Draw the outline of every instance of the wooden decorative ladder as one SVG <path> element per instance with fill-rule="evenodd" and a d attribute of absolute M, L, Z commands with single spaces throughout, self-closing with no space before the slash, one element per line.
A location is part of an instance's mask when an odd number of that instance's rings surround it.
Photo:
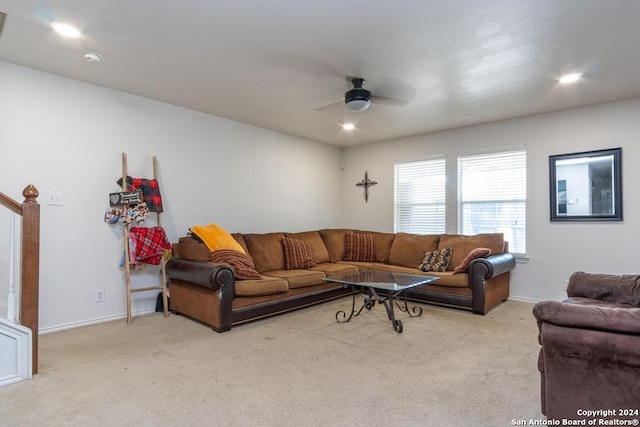
<path fill-rule="evenodd" d="M 166 268 L 166 261 L 164 255 L 161 259 L 160 267 L 161 269 L 161 278 L 162 282 L 160 285 L 135 288 L 131 287 L 131 273 L 130 258 L 129 235 L 129 228 L 125 224 L 124 231 L 124 261 L 126 288 L 127 308 L 127 324 L 132 324 L 132 313 L 131 306 L 133 293 L 155 290 L 159 290 L 162 292 L 163 308 L 164 317 L 169 317 L 168 306 L 168 300 Z M 123 191 L 128 191 L 127 176 L 127 158 L 126 153 L 122 153 L 122 185 Z M 153 171 L 154 179 L 158 180 L 158 174 L 157 159 L 154 155 L 153 160 Z M 156 211 L 156 222 L 158 227 L 161 227 L 161 214 Z M 129 207 L 125 205 L 125 210 Z"/>

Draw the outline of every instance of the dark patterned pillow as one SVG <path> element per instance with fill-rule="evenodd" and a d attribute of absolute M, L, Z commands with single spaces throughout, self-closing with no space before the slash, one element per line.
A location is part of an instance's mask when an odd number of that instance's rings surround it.
<path fill-rule="evenodd" d="M 314 267 L 317 265 L 313 260 L 313 258 L 310 244 L 306 241 L 285 237 L 281 240 L 284 253 L 285 263 L 285 269 L 289 270 L 294 269 L 304 269 Z"/>
<path fill-rule="evenodd" d="M 344 259 L 345 261 L 366 262 L 376 262 L 375 243 L 375 239 L 373 234 L 361 233 L 347 233 L 344 238 L 345 242 L 345 254 Z"/>
<path fill-rule="evenodd" d="M 223 249 L 212 252 L 210 255 L 210 261 L 214 263 L 222 263 L 230 265 L 234 270 L 235 278 L 241 280 L 260 279 L 261 277 L 259 273 L 255 270 L 255 266 L 253 260 L 250 255 L 238 251 L 226 249 Z"/>
<path fill-rule="evenodd" d="M 452 256 L 453 250 L 451 247 L 447 247 L 440 250 L 437 250 L 425 253 L 423 261 L 418 268 L 419 270 L 427 272 L 427 271 L 442 272 L 447 271 Z"/>

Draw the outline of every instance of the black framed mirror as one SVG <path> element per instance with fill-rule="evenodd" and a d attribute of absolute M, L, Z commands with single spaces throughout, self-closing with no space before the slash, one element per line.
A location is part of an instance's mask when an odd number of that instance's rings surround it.
<path fill-rule="evenodd" d="M 621 148 L 549 156 L 550 186 L 550 221 L 622 221 Z"/>

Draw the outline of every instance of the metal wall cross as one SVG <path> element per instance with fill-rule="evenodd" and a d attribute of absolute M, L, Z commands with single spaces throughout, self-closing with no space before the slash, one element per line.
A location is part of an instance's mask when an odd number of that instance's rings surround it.
<path fill-rule="evenodd" d="M 376 185 L 378 183 L 375 181 L 373 181 L 368 178 L 368 173 L 369 172 L 365 171 L 364 179 L 360 182 L 355 185 L 364 188 L 364 194 L 365 202 L 368 202 L 369 192 L 369 187 Z"/>

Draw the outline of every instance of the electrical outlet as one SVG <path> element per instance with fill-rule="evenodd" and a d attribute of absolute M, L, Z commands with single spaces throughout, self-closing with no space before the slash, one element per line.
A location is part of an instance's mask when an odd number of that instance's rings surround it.
<path fill-rule="evenodd" d="M 96 303 L 103 302 L 105 301 L 105 290 L 103 289 L 99 289 L 97 290 L 96 291 Z"/>

